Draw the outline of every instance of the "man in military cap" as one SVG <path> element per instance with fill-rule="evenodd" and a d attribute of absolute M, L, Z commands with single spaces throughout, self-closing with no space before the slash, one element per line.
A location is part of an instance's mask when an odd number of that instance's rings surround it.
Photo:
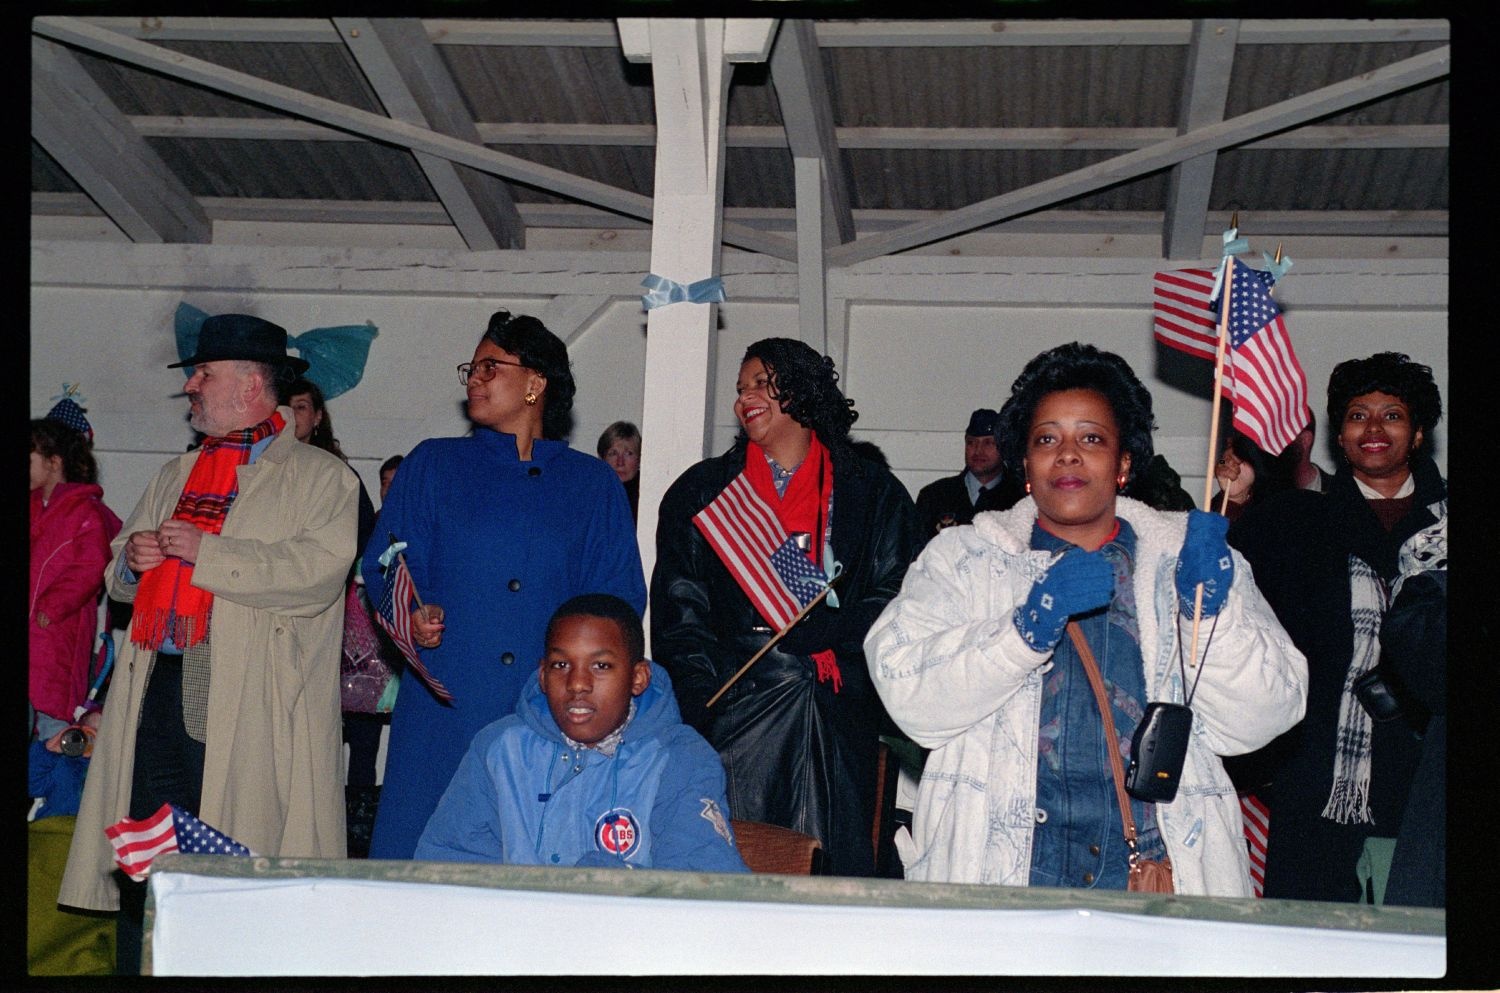
<path fill-rule="evenodd" d="M 1024 495 L 1023 483 L 1005 478 L 995 436 L 998 415 L 995 410 L 982 408 L 973 411 L 964 434 L 965 468 L 960 474 L 935 481 L 922 488 L 916 501 L 925 541 L 946 527 L 971 523 L 977 512 L 1008 509 Z"/>
<path fill-rule="evenodd" d="M 204 320 L 195 355 L 171 367 L 192 366 L 185 388 L 191 427 L 205 437 L 200 447 L 172 460 L 156 475 L 112 545 L 114 557 L 105 574 L 110 597 L 134 605 L 131 626 L 106 702 L 58 902 L 91 910 L 121 910 L 117 956 L 121 972 L 138 972 L 145 884 L 117 879 L 112 847 L 103 829 L 125 818 L 148 818 L 165 803 L 177 804 L 261 856 L 344 857 L 345 849 L 339 674 L 345 583 L 355 553 L 358 482 L 336 456 L 296 440 L 292 408 L 280 405 L 285 388 L 309 363 L 287 354 L 285 330 L 256 316 L 229 313 Z"/>

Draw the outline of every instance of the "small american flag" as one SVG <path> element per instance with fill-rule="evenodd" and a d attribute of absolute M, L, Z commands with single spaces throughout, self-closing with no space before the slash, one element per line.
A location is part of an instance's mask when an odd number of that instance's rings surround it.
<path fill-rule="evenodd" d="M 1224 372 L 1224 388 L 1234 405 L 1233 425 L 1268 453 L 1280 453 L 1309 421 L 1306 377 L 1295 355 L 1280 309 L 1269 294 L 1274 274 L 1253 269 L 1235 258 L 1229 315 L 1229 339 Z M 1163 344 L 1210 361 L 1216 359 L 1219 312 L 1216 301 L 1209 300 L 1215 278 L 1212 270 L 1190 269 L 1156 273 L 1153 283 L 1155 338 Z"/>
<path fill-rule="evenodd" d="M 1269 808 L 1253 794 L 1241 794 L 1240 800 L 1244 830 L 1249 855 L 1250 873 L 1253 892 L 1256 897 L 1263 897 L 1269 828 Z"/>
<path fill-rule="evenodd" d="M 131 879 L 139 882 L 145 879 L 155 858 L 167 852 L 180 851 L 186 854 L 219 854 L 241 856 L 254 856 L 250 849 L 204 823 L 191 813 L 176 805 L 164 803 L 155 814 L 141 820 L 124 819 L 106 828 L 105 832 L 115 850 L 115 862 Z"/>
<path fill-rule="evenodd" d="M 414 643 L 410 615 L 410 606 L 415 596 L 415 588 L 403 557 L 397 556 L 390 569 L 390 574 L 375 614 L 375 619 L 392 638 L 413 672 L 423 681 L 440 700 L 452 703 L 453 696 L 440 681 L 433 677 L 422 662 Z"/>
<path fill-rule="evenodd" d="M 762 617 L 777 630 L 786 627 L 828 584 L 826 573 L 811 561 L 786 532 L 773 509 L 754 490 L 745 474 L 738 475 L 725 490 L 692 519 Z"/>

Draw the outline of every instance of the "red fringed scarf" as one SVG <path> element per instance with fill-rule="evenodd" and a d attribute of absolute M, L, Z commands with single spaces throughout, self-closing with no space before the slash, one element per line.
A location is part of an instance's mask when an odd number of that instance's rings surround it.
<path fill-rule="evenodd" d="M 789 534 L 800 532 L 811 535 L 808 557 L 816 565 L 823 567 L 823 544 L 827 540 L 833 485 L 833 471 L 827 450 L 812 432 L 806 457 L 789 481 L 784 496 L 778 495 L 764 449 L 752 441 L 747 446 L 745 475 L 752 488 L 776 513 L 781 525 Z M 834 650 L 826 649 L 811 654 L 815 663 L 819 682 L 831 681 L 835 694 L 841 687 L 841 675 Z"/>
<path fill-rule="evenodd" d="M 205 639 L 214 595 L 192 585 L 193 565 L 173 556 L 142 575 L 134 602 L 131 641 L 141 649 L 159 649 L 168 636 L 179 652 Z M 278 412 L 250 429 L 204 440 L 171 518 L 188 521 L 206 533 L 219 534 L 238 490 L 237 469 L 248 462 L 252 446 L 285 428 L 285 419 Z"/>

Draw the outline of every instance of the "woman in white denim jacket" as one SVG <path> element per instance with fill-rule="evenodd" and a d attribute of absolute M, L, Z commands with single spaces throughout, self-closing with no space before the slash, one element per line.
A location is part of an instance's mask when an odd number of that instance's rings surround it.
<path fill-rule="evenodd" d="M 1125 886 L 1125 852 L 1097 707 L 1080 672 L 1076 652 L 1062 633 L 1068 617 L 1081 620 L 1114 692 L 1115 724 L 1125 747 L 1145 701 L 1183 702 L 1190 689 L 1194 722 L 1177 796 L 1168 803 L 1133 804 L 1147 857 L 1171 857 L 1177 893 L 1250 896 L 1249 867 L 1237 795 L 1218 758 L 1261 747 L 1303 717 L 1307 666 L 1257 590 L 1247 563 L 1223 543 L 1223 519 L 1199 512 L 1165 514 L 1117 493 L 1129 483 L 1131 464 L 1145 466 L 1152 457 L 1150 396 L 1120 357 L 1075 342 L 1035 357 L 1017 381 L 1001 415 L 1000 444 L 1010 470 L 1026 474 L 1028 495 L 1011 510 L 978 514 L 973 525 L 947 529 L 928 544 L 864 643 L 872 678 L 891 716 L 913 740 L 929 749 L 914 812 L 913 831 L 896 837 L 908 879 L 1014 885 Z M 1034 838 L 1049 812 L 1038 804 L 1039 758 L 1063 769 L 1048 787 L 1067 795 L 1048 830 L 1047 872 L 1034 872 Z M 1197 666 L 1188 665 L 1195 585 L 1206 580 Z M 1067 813 L 1088 797 L 1108 798 L 1076 815 L 1078 836 Z M 1044 710 L 1071 741 L 1043 736 Z M 1109 638 L 1105 619 L 1118 633 L 1122 617 L 1132 638 Z"/>

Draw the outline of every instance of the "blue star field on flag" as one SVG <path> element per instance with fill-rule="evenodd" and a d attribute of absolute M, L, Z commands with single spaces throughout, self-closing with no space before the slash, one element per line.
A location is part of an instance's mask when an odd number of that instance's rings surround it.
<path fill-rule="evenodd" d="M 188 854 L 217 854 L 241 856 L 248 856 L 252 853 L 249 848 L 201 821 L 197 817 L 173 804 L 173 817 L 179 851 Z"/>
<path fill-rule="evenodd" d="M 787 588 L 803 608 L 812 601 L 828 584 L 826 573 L 809 559 L 806 553 L 799 548 L 794 537 L 789 536 L 771 555 L 771 565 Z"/>
<path fill-rule="evenodd" d="M 1236 260 L 1234 290 L 1231 295 L 1229 318 L 1230 341 L 1231 347 L 1239 347 L 1278 316 L 1282 312 L 1268 293 L 1270 282 L 1265 278 L 1270 274 L 1251 269 Z M 1243 278 L 1252 274 L 1257 277 L 1253 279 Z"/>

